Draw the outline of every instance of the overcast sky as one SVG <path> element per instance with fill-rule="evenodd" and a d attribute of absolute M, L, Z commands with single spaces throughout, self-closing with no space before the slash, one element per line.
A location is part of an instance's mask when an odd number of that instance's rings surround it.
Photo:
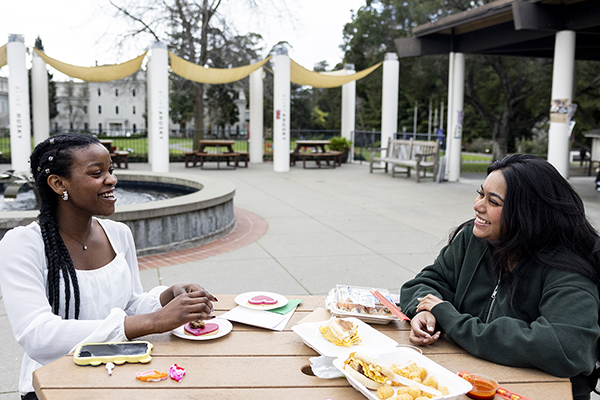
<path fill-rule="evenodd" d="M 26 45 L 32 47 L 38 34 L 42 39 L 45 51 L 49 56 L 67 63 L 82 66 L 122 63 L 142 53 L 151 45 L 151 40 L 137 43 L 131 42 L 126 48 L 116 49 L 117 37 L 130 28 L 123 20 L 114 18 L 115 11 L 107 0 L 0 0 L 1 7 L 0 24 L 0 46 L 7 42 L 9 34 L 24 34 Z M 292 47 L 289 51 L 290 57 L 308 69 L 312 69 L 315 63 L 326 60 L 331 68 L 342 60 L 343 54 L 339 47 L 342 42 L 342 31 L 344 24 L 351 21 L 352 10 L 356 11 L 366 0 L 280 0 L 262 1 L 260 12 L 252 12 L 245 7 L 246 3 L 241 0 L 225 0 L 218 10 L 232 21 L 240 34 L 251 32 L 260 33 L 265 40 L 265 54 L 279 41 L 288 41 Z M 61 80 L 67 79 L 63 74 L 56 74 L 54 79 Z M 8 67 L 0 68 L 0 75 L 6 76 Z M 113 0 L 118 4 L 123 2 Z"/>

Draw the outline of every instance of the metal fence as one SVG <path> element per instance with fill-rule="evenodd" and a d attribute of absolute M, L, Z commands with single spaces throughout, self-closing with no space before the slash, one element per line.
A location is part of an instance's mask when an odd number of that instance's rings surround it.
<path fill-rule="evenodd" d="M 143 130 L 128 132 L 121 130 L 52 130 L 51 135 L 69 131 L 96 135 L 100 139 L 111 139 L 114 150 L 129 151 L 129 162 L 148 162 L 148 140 L 147 131 Z M 171 130 L 169 134 L 169 153 L 171 162 L 183 161 L 185 153 L 193 150 L 193 144 L 195 131 L 191 129 L 181 129 L 179 130 Z M 369 152 L 368 148 L 381 147 L 381 131 L 364 131 L 358 130 L 353 132 L 352 139 L 354 146 L 354 160 L 359 161 L 368 160 Z M 228 130 L 207 129 L 202 132 L 205 139 L 226 139 L 235 141 L 234 150 L 248 152 L 249 146 L 247 132 L 232 129 Z M 340 130 L 304 130 L 292 129 L 290 133 L 290 149 L 295 148 L 295 140 L 327 140 L 340 135 Z M 10 151 L 10 131 L 6 128 L 0 128 L 0 163 L 10 163 L 11 158 Z M 268 129 L 264 135 L 264 159 L 273 159 L 273 137 L 272 130 Z M 396 133 L 393 137 L 406 139 L 411 138 L 422 140 L 437 139 L 426 133 Z M 442 147 L 446 144 L 442 136 Z"/>

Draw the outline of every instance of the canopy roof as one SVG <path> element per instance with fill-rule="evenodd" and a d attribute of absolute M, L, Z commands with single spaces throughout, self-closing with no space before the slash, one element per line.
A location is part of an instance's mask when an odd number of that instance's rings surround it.
<path fill-rule="evenodd" d="M 576 59 L 585 60 L 600 60 L 600 1 L 596 0 L 499 0 L 477 8 L 443 18 L 435 22 L 418 26 L 413 29 L 413 37 L 396 39 L 395 44 L 400 58 L 424 56 L 457 52 L 472 54 L 478 54 L 553 58 L 556 32 L 564 30 L 576 31 Z"/>

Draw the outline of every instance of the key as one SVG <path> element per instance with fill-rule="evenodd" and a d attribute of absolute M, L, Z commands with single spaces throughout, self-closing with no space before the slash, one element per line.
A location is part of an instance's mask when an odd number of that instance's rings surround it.
<path fill-rule="evenodd" d="M 108 375 L 111 376 L 112 374 L 112 370 L 113 370 L 115 366 L 114 363 L 110 362 L 109 361 L 106 365 L 106 368 L 108 372 Z"/>

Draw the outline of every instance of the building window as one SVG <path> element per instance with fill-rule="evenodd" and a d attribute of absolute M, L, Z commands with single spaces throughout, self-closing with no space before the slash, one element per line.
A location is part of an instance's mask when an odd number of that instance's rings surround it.
<path fill-rule="evenodd" d="M 132 106 L 132 114 L 135 115 L 136 113 L 136 106 L 134 106 L 136 105 Z"/>
<path fill-rule="evenodd" d="M 117 88 L 115 88 L 115 96 L 118 97 L 119 95 L 119 89 Z"/>
<path fill-rule="evenodd" d="M 137 129 L 137 127 L 135 123 L 133 125 L 133 132 L 136 133 Z"/>
<path fill-rule="evenodd" d="M 100 105 L 98 105 L 98 114 L 102 114 L 102 106 Z"/>
<path fill-rule="evenodd" d="M 101 95 L 101 88 L 99 88 L 97 89 L 98 97 L 102 96 Z"/>
<path fill-rule="evenodd" d="M 136 90 L 134 87 L 132 90 L 132 97 L 136 97 Z"/>
<path fill-rule="evenodd" d="M 98 125 L 98 129 L 99 133 L 102 133 L 102 123 L 99 123 Z"/>
<path fill-rule="evenodd" d="M 84 129 L 87 130 L 89 129 L 89 125 L 86 121 L 84 124 Z"/>
<path fill-rule="evenodd" d="M 74 126 L 72 122 L 70 124 L 70 129 L 73 130 Z"/>
<path fill-rule="evenodd" d="M 88 108 L 86 104 L 85 106 L 84 104 L 83 109 L 84 114 L 87 114 L 88 112 Z"/>
<path fill-rule="evenodd" d="M 115 107 L 115 114 L 117 114 L 118 116 L 119 112 L 119 107 L 117 104 Z"/>

